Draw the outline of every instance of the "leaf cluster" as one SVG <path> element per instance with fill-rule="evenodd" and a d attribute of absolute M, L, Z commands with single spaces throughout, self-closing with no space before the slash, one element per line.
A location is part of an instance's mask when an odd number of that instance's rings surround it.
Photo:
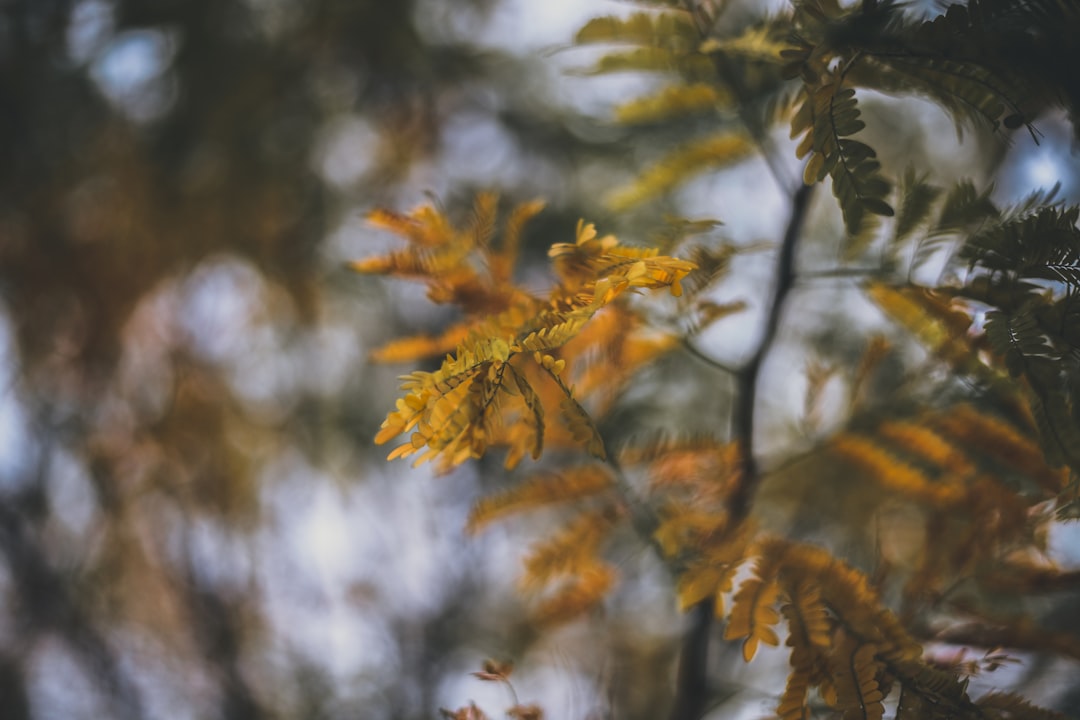
<path fill-rule="evenodd" d="M 710 117 L 712 132 L 690 137 L 609 198 L 614 209 L 625 209 L 672 190 L 701 172 L 728 168 L 759 150 L 771 154 L 767 133 L 774 123 L 788 123 L 791 137 L 800 139 L 796 157 L 808 159 L 803 175 L 808 185 L 830 177 L 853 253 L 865 247 L 877 230 L 879 218 L 893 216 L 891 169 L 881 167 L 875 148 L 857 136 L 865 126 L 857 103 L 862 89 L 900 96 L 922 95 L 952 114 L 959 134 L 966 125 L 1004 134 L 1023 127 L 1037 142 L 1039 133 L 1031 122 L 1041 109 L 1054 105 L 1070 107 L 1075 99 L 1060 87 L 1072 82 L 1055 77 L 1058 57 L 1066 52 L 1060 28 L 1080 28 L 1080 14 L 1055 0 L 987 0 L 949 6 L 948 11 L 927 20 L 915 19 L 900 3 L 875 1 L 842 5 L 836 0 L 798 0 L 790 12 L 733 30 L 713 31 L 727 25 L 666 3 L 628 18 L 604 17 L 593 20 L 578 33 L 577 43 L 632 45 L 631 57 L 667 58 L 662 63 L 627 63 L 627 51 L 620 50 L 601 59 L 596 71 L 661 71 L 673 81 L 653 94 L 625 102 L 614 111 L 617 121 L 632 124 L 682 123 L 689 117 Z M 1029 48 L 1035 61 L 1023 61 L 1018 47 Z"/>
<path fill-rule="evenodd" d="M 913 262 L 917 264 L 947 243 L 948 264 L 963 281 L 935 291 L 910 286 L 896 288 L 874 285 L 867 289 L 875 300 L 960 373 L 970 375 L 1000 395 L 1010 395 L 1015 379 L 1040 432 L 1047 457 L 1054 464 L 1066 464 L 1075 471 L 1080 467 L 1080 416 L 1075 409 L 1080 327 L 1076 325 L 1080 284 L 1080 209 L 1055 202 L 1056 189 L 1037 191 L 1013 208 L 999 209 L 988 199 L 989 191 L 978 192 L 970 182 L 960 182 L 947 192 L 909 174 L 905 182 L 903 203 L 893 247 L 917 238 Z M 972 324 L 977 313 L 983 318 L 979 327 Z"/>
<path fill-rule="evenodd" d="M 927 351 L 925 397 L 892 395 L 862 407 L 869 376 L 896 359 L 890 339 L 872 343 L 850 373 L 848 416 L 832 436 L 814 439 L 802 483 L 816 492 L 869 487 L 877 500 L 845 520 L 853 526 L 869 525 L 885 502 L 911 510 L 919 528 L 903 553 L 890 551 L 895 539 L 881 531 L 872 575 L 825 548 L 763 531 L 764 515 L 751 508 L 761 477 L 753 440 L 758 374 L 797 272 L 781 263 L 765 340 L 745 368 L 723 369 L 734 387 L 732 435 L 630 440 L 615 458 L 595 422 L 648 362 L 690 339 L 704 324 L 742 306 L 699 297 L 727 275 L 736 249 L 730 243 L 694 246 L 685 261 L 654 248 L 630 247 L 580 221 L 574 241 L 553 244 L 549 252 L 555 282 L 545 296 L 514 285 L 512 272 L 521 224 L 539 207 L 515 209 L 502 242 L 495 242 L 495 201 L 478 199 L 472 224 L 459 230 L 433 209 L 372 218 L 411 242 L 406 250 L 357 263 L 358 270 L 423 280 L 433 300 L 460 305 L 465 318 L 441 336 L 383 349 L 386 360 L 450 351 L 437 370 L 404 376 L 403 395 L 384 423 L 376 442 L 411 434 L 390 458 L 417 454 L 448 469 L 497 445 L 508 445 L 507 467 L 540 453 L 558 433 L 592 457 L 528 477 L 477 503 L 469 522 L 472 531 L 515 513 L 558 505 L 573 508 L 568 519 L 527 553 L 521 587 L 537 599 L 535 618 L 558 623 L 598 610 L 617 582 L 609 549 L 620 529 L 629 527 L 661 557 L 673 575 L 679 607 L 708 607 L 749 663 L 763 645 L 790 647 L 790 669 L 775 712 L 784 719 L 809 718 L 817 700 L 842 718 L 930 718 L 1054 718 L 1011 694 L 969 694 L 966 671 L 924 650 L 932 619 L 947 611 L 972 619 L 972 638 L 1005 638 L 1012 647 L 1076 654 L 1076 642 L 1052 638 L 1023 618 L 996 616 L 987 597 L 1011 579 L 1017 596 L 1070 581 L 1045 558 L 1048 526 L 1070 509 L 1070 473 L 1080 472 L 1080 209 L 1056 203 L 1053 192 L 1035 194 L 1014 208 L 998 208 L 987 189 L 966 180 L 944 188 L 910 169 L 895 181 L 865 137 L 859 98 L 866 91 L 927 97 L 951 114 L 959 129 L 978 125 L 1002 135 L 1024 128 L 1037 140 L 1031 121 L 1048 103 L 1069 106 L 1069 96 L 1051 91 L 1058 81 L 1028 82 L 1032 70 L 1000 55 L 1020 18 L 1073 18 L 1051 0 L 984 0 L 920 20 L 889 1 L 796 0 L 788 13 L 732 28 L 695 4 L 659 3 L 629 16 L 595 18 L 578 32 L 575 42 L 615 47 L 587 72 L 661 72 L 669 83 L 614 110 L 618 122 L 645 127 L 703 117 L 711 132 L 691 136 L 610 199 L 621 210 L 670 191 L 699 172 L 727 168 L 761 151 L 781 184 L 786 181 L 767 134 L 776 125 L 785 126 L 804 165 L 799 199 L 828 177 L 845 228 L 847 256 L 864 251 L 883 227 L 891 232 L 862 292 Z M 631 297 L 638 291 L 664 289 L 681 298 L 684 333 L 654 327 Z M 795 210 L 777 262 L 793 265 L 802 224 Z M 935 257 L 945 260 L 943 278 L 927 287 L 914 282 Z M 811 373 L 809 397 L 843 369 L 823 366 Z M 557 405 L 562 429 L 545 419 Z M 1032 37 L 1055 34 L 1038 24 Z M 909 259 L 906 278 L 896 272 Z"/>
<path fill-rule="evenodd" d="M 522 224 L 540 209 L 536 203 L 514 209 L 500 245 L 492 244 L 496 206 L 494 195 L 479 196 L 470 226 L 458 231 L 436 210 L 426 206 L 405 217 L 377 210 L 372 219 L 411 242 L 405 250 L 353 263 L 357 271 L 423 279 L 429 286 L 429 297 L 436 301 L 457 303 L 468 318 L 439 340 L 424 338 L 395 343 L 377 353 L 383 358 L 404 359 L 426 355 L 442 341 L 453 340 L 455 347 L 436 371 L 416 371 L 402 378 L 404 394 L 376 437 L 377 444 L 409 432 L 411 440 L 392 451 L 391 458 L 420 454 L 416 463 L 438 458 L 444 471 L 470 458 L 482 457 L 490 445 L 509 445 L 506 466 L 512 469 L 526 453 L 537 459 L 544 448 L 547 409 L 556 404 L 568 434 L 596 457 L 605 457 L 605 447 L 590 417 L 564 378 L 568 358 L 556 356 L 599 314 L 629 312 L 622 304 L 628 292 L 668 287 L 674 296 L 682 295 L 681 281 L 696 267 L 690 262 L 659 254 L 654 249 L 623 246 L 612 236 L 599 237 L 593 225 L 579 222 L 574 243 L 554 243 L 549 252 L 557 281 L 546 300 L 512 284 L 511 279 Z M 626 371 L 631 355 L 640 363 L 647 362 L 667 345 L 622 332 L 616 344 Z M 576 346 L 576 356 L 586 356 L 593 345 L 614 341 L 602 328 L 584 347 Z M 536 387 L 546 377 L 544 389 Z"/>

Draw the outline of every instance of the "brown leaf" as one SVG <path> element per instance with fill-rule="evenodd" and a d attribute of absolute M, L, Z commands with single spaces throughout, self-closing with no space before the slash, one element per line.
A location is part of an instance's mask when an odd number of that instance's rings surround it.
<path fill-rule="evenodd" d="M 467 707 L 463 707 L 455 711 L 451 711 L 444 708 L 440 708 L 440 714 L 447 720 L 489 720 L 489 717 L 472 702 Z"/>
<path fill-rule="evenodd" d="M 484 681 L 507 682 L 513 670 L 513 663 L 510 661 L 499 661 L 491 659 L 485 659 L 482 670 L 470 674 L 475 677 Z"/>
<path fill-rule="evenodd" d="M 509 709 L 507 713 L 510 717 L 516 720 L 543 720 L 543 710 L 537 705 L 517 705 Z"/>

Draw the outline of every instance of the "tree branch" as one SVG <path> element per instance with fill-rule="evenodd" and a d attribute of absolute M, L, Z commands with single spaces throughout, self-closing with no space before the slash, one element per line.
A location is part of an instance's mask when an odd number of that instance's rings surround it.
<path fill-rule="evenodd" d="M 801 185 L 793 192 L 791 213 L 776 260 L 775 281 L 762 335 L 752 356 L 736 374 L 738 388 L 733 417 L 734 431 L 740 445 L 741 473 L 728 499 L 729 527 L 735 528 L 748 517 L 760 480 L 760 471 L 755 458 L 753 438 L 757 392 L 762 367 L 776 339 L 785 302 L 796 281 L 794 269 L 796 248 L 815 186 Z M 707 685 L 707 661 L 709 637 L 713 615 L 714 598 L 709 597 L 694 605 L 688 613 L 689 622 L 684 634 L 680 656 L 675 698 L 670 720 L 697 720 L 704 714 L 708 698 Z"/>
<path fill-rule="evenodd" d="M 760 483 L 760 474 L 754 453 L 753 439 L 757 393 L 762 366 L 775 341 L 785 302 L 795 283 L 796 276 L 794 270 L 795 251 L 815 185 L 801 185 L 793 194 L 791 214 L 776 261 L 775 282 L 763 333 L 753 354 L 738 375 L 738 391 L 735 403 L 733 426 L 741 451 L 741 474 L 728 499 L 729 527 L 735 527 L 748 516 L 756 490 Z"/>
<path fill-rule="evenodd" d="M 795 282 L 794 263 L 796 244 L 801 233 L 813 188 L 800 183 L 792 196 L 791 214 L 776 261 L 776 279 L 762 336 L 755 351 L 746 365 L 734 373 L 738 386 L 733 417 L 734 431 L 740 445 L 741 473 L 728 499 L 728 528 L 737 528 L 748 515 L 760 480 L 753 445 L 753 431 L 758 382 L 762 365 L 775 340 L 784 303 Z M 707 597 L 688 611 L 689 622 L 683 637 L 673 706 L 669 720 L 697 720 L 705 714 L 708 697 L 708 648 L 715 598 Z M 783 167 L 776 161 L 768 146 L 768 139 L 748 115 L 742 103 L 737 103 L 740 118 L 757 144 L 776 182 L 782 187 L 792 186 Z M 738 99 L 743 95 L 742 85 L 721 57 L 716 59 L 717 70 Z M 712 17 L 704 23 L 696 3 L 686 0 L 685 4 L 705 36 L 709 33 Z M 684 343 L 691 353 L 713 365 L 718 365 L 703 355 L 690 343 Z"/>
<path fill-rule="evenodd" d="M 703 716 L 708 698 L 707 667 L 710 631 L 714 614 L 714 603 L 710 597 L 692 606 L 687 613 L 688 621 L 680 651 L 674 703 L 669 720 L 697 720 Z"/>

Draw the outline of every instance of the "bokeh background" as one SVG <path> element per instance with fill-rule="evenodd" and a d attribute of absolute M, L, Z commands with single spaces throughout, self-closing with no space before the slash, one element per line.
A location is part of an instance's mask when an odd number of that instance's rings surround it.
<path fill-rule="evenodd" d="M 513 658 L 521 701 L 541 703 L 551 718 L 603 718 L 617 695 L 626 717 L 655 717 L 666 705 L 679 624 L 664 573 L 640 546 L 619 559 L 627 588 L 610 602 L 604 619 L 548 632 L 532 626 L 514 585 L 521 553 L 546 519 L 522 520 L 471 539 L 462 530 L 471 501 L 498 481 L 498 464 L 473 463 L 444 478 L 385 459 L 371 442 L 405 368 L 373 365 L 367 354 L 392 336 L 436 327 L 448 317 L 413 286 L 353 275 L 345 262 L 388 249 L 395 241 L 363 224 L 369 209 L 434 202 L 461 218 L 476 190 L 497 189 L 506 204 L 542 196 L 549 206 L 528 232 L 526 259 L 541 264 L 546 245 L 569 239 L 579 216 L 641 241 L 667 210 L 723 218 L 725 234 L 742 243 L 776 240 L 788 203 L 754 159 L 722 179 L 703 178 L 671 199 L 616 217 L 603 197 L 676 136 L 658 129 L 643 138 L 608 122 L 611 105 L 656 81 L 639 77 L 583 77 L 594 51 L 569 46 L 575 30 L 590 16 L 633 9 L 605 0 L 1 0 L 0 5 L 0 717 L 16 719 L 145 718 L 429 718 L 474 699 L 495 715 L 511 703 L 504 690 L 469 677 L 485 657 Z M 1045 117 L 1039 151 L 1002 146 L 995 155 L 957 144 L 949 119 L 915 102 L 901 115 L 883 98 L 877 118 L 897 157 L 932 158 L 945 175 L 995 175 L 1003 199 L 1062 179 L 1066 196 L 1077 188 L 1067 122 Z M 758 711 L 775 697 L 763 663 L 732 681 Z M 743 353 L 756 316 L 752 310 L 714 345 L 719 355 Z M 768 258 L 757 258 L 731 293 L 750 292 L 768 275 Z"/>

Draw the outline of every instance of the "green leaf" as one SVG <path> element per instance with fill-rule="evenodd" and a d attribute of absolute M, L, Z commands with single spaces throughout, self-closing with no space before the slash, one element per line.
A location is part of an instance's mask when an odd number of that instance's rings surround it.
<path fill-rule="evenodd" d="M 905 174 L 900 187 L 901 202 L 894 230 L 893 242 L 898 243 L 904 240 L 913 233 L 916 228 L 928 220 L 933 205 L 942 192 L 941 188 L 929 184 L 926 180 L 926 176 L 916 177 L 914 169 L 909 167 Z"/>

